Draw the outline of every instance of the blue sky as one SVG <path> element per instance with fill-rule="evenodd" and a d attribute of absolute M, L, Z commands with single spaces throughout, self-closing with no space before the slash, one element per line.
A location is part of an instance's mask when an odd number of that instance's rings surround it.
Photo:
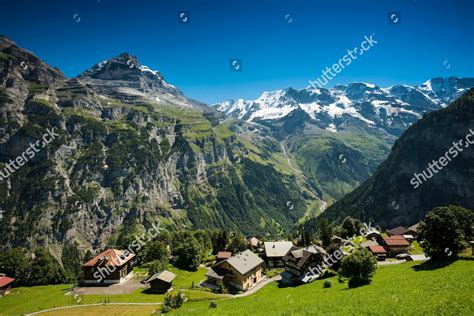
<path fill-rule="evenodd" d="M 161 72 L 168 82 L 177 86 L 188 96 L 210 104 L 230 98 L 257 98 L 262 92 L 289 87 L 302 88 L 308 85 L 308 80 L 316 79 L 324 68 L 337 62 L 350 49 L 360 44 L 365 35 L 373 34 L 378 43 L 341 72 L 328 86 L 357 81 L 371 82 L 383 86 L 401 83 L 417 84 L 436 76 L 474 76 L 474 18 L 474 0 L 375 0 L 371 1 L 313 0 L 194 1 L 186 0 L 94 0 L 70 1 L 22 0 L 8 1 L 0 0 L 0 33 L 16 41 L 18 45 L 30 50 L 51 65 L 59 67 L 67 76 L 74 77 L 94 64 L 125 51 L 138 57 L 141 63 Z M 242 60 L 242 71 L 238 72 L 230 70 L 230 61 L 233 57 Z M 399 12 L 400 24 L 389 24 L 389 12 Z M 189 23 L 178 23 L 178 12 L 186 12 L 189 16 Z"/>

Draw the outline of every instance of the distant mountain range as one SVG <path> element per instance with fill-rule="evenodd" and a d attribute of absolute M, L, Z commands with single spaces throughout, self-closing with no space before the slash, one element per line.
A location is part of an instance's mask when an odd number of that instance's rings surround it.
<path fill-rule="evenodd" d="M 255 137 L 262 130 L 266 138 L 273 137 L 280 142 L 289 161 L 293 161 L 293 167 L 300 170 L 305 176 L 322 201 L 330 204 L 351 191 L 370 176 L 378 165 L 386 158 L 394 141 L 411 125 L 431 111 L 441 109 L 474 86 L 474 78 L 462 78 L 451 77 L 431 79 L 419 86 L 396 85 L 388 88 L 381 88 L 373 84 L 363 83 L 354 83 L 347 85 L 338 85 L 331 89 L 309 88 L 298 90 L 291 88 L 270 92 L 264 92 L 257 100 L 230 100 L 212 106 L 229 117 L 246 122 L 243 126 L 243 133 Z"/>
<path fill-rule="evenodd" d="M 372 176 L 355 190 L 334 204 L 326 210 L 323 216 L 335 221 L 340 221 L 346 216 L 352 216 L 386 227 L 393 227 L 399 225 L 411 225 L 421 220 L 428 211 L 437 206 L 459 205 L 474 211 L 474 88 L 447 107 L 431 113 L 411 126 L 395 143 L 388 158 L 380 165 Z"/>
<path fill-rule="evenodd" d="M 280 120 L 296 112 L 301 111 L 307 115 L 307 121 L 333 132 L 343 129 L 349 118 L 359 121 L 370 127 L 384 129 L 387 133 L 398 136 L 409 126 L 422 117 L 425 113 L 442 108 L 460 96 L 474 86 L 474 78 L 463 78 L 449 77 L 447 78 L 433 78 L 419 86 L 397 85 L 386 88 L 381 88 L 373 84 L 359 82 L 346 85 L 338 85 L 331 89 L 315 88 L 311 87 L 299 90 L 291 88 L 270 92 L 264 92 L 257 100 L 230 100 L 213 105 L 216 109 L 230 116 L 250 122 L 256 122 Z"/>

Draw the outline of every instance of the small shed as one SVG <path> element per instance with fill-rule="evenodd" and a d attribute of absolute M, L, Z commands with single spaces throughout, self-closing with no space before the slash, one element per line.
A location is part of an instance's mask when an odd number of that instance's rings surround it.
<path fill-rule="evenodd" d="M 3 296 L 7 295 L 10 291 L 11 289 L 11 284 L 16 280 L 13 278 L 8 277 L 4 274 L 0 274 L 0 297 Z"/>
<path fill-rule="evenodd" d="M 155 274 L 148 279 L 148 283 L 150 284 L 150 288 L 152 292 L 162 294 L 167 292 L 168 291 L 172 288 L 172 281 L 175 279 L 176 275 L 169 271 L 165 270 L 163 271 Z"/>
<path fill-rule="evenodd" d="M 378 245 L 370 245 L 367 247 L 371 253 L 375 256 L 377 260 L 381 261 L 385 261 L 387 255 L 387 251 L 382 246 Z"/>

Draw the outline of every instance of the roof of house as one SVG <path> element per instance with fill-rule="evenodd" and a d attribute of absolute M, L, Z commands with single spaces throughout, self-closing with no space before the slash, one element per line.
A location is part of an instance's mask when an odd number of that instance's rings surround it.
<path fill-rule="evenodd" d="M 232 256 L 232 252 L 224 251 L 219 251 L 217 254 L 217 258 L 220 259 L 227 259 L 231 257 Z"/>
<path fill-rule="evenodd" d="M 104 266 L 121 266 L 126 263 L 136 255 L 136 254 L 125 251 L 114 249 L 107 249 L 92 259 L 87 262 L 83 264 L 83 267 Z"/>
<path fill-rule="evenodd" d="M 286 255 L 293 246 L 293 243 L 290 241 L 280 241 L 276 242 L 266 242 L 264 243 L 265 251 L 266 256 L 270 258 L 273 257 L 282 257 Z"/>
<path fill-rule="evenodd" d="M 380 236 L 381 234 L 379 230 L 378 232 L 378 230 L 374 228 L 371 228 L 365 232 L 364 235 L 365 236 L 367 237 L 368 236 L 372 234 L 375 234 Z"/>
<path fill-rule="evenodd" d="M 407 229 L 406 228 L 402 226 L 398 226 L 398 227 L 393 228 L 387 231 L 388 234 L 391 235 L 402 235 L 406 233 L 407 231 Z"/>
<path fill-rule="evenodd" d="M 240 273 L 243 275 L 245 274 L 259 265 L 263 263 L 262 259 L 251 251 L 250 250 L 246 250 L 233 256 L 226 260 L 227 263 L 233 267 Z"/>
<path fill-rule="evenodd" d="M 414 233 L 418 233 L 418 230 L 420 223 L 417 223 L 407 228 L 407 232 Z"/>
<path fill-rule="evenodd" d="M 385 237 L 383 238 L 384 242 L 388 245 L 386 246 L 408 246 L 411 244 L 402 236 L 401 236 L 395 235 L 397 236 Z"/>
<path fill-rule="evenodd" d="M 0 279 L 0 287 L 4 287 L 14 282 L 15 280 L 16 279 L 5 276 L 1 276 Z"/>
<path fill-rule="evenodd" d="M 366 248 L 370 246 L 375 246 L 380 245 L 376 242 L 377 241 L 369 240 L 368 241 L 360 243 L 360 245 L 361 247 Z"/>
<path fill-rule="evenodd" d="M 205 275 L 206 277 L 210 277 L 222 280 L 223 279 L 225 275 L 225 271 L 222 269 L 218 267 L 212 267 L 210 268 L 209 268 Z"/>
<path fill-rule="evenodd" d="M 377 254 L 386 254 L 386 251 L 382 246 L 378 245 L 372 245 L 367 247 L 369 248 L 369 249 L 372 253 Z"/>
<path fill-rule="evenodd" d="M 260 240 L 255 237 L 251 237 L 253 238 L 250 238 L 249 242 L 252 246 L 257 247 L 260 242 Z"/>
<path fill-rule="evenodd" d="M 293 247 L 293 248 L 286 256 L 285 254 L 284 260 L 287 260 L 288 256 L 292 256 L 296 259 L 298 259 L 297 264 L 299 267 L 303 266 L 306 261 L 310 258 L 312 254 L 321 254 L 323 258 L 327 253 L 324 249 L 318 246 L 314 245 L 311 245 L 303 248 L 299 248 Z"/>
<path fill-rule="evenodd" d="M 148 282 L 158 279 L 167 283 L 170 283 L 175 279 L 176 275 L 169 271 L 165 270 L 159 273 L 156 273 L 148 279 Z"/>

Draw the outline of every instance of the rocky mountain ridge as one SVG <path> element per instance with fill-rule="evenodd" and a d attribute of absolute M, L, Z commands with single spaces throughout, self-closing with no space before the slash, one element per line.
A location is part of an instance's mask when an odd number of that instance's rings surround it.
<path fill-rule="evenodd" d="M 184 228 L 220 228 L 252 235 L 282 236 L 304 215 L 315 195 L 305 184 L 302 176 L 287 168 L 277 143 L 256 144 L 240 138 L 226 125 L 220 122 L 221 114 L 214 110 L 184 96 L 178 89 L 167 83 L 159 73 L 151 70 L 126 53 L 94 66 L 76 78 L 68 79 L 58 70 L 46 64 L 33 54 L 21 48 L 5 37 L 0 37 L 0 171 L 8 167 L 8 162 L 22 155 L 29 145 L 41 139 L 48 130 L 54 129 L 58 136 L 34 155 L 22 166 L 0 181 L 0 208 L 2 212 L 0 236 L 2 247 L 21 246 L 46 246 L 60 259 L 64 244 L 77 244 L 81 250 L 98 249 L 114 244 L 125 235 L 142 232 L 158 221 L 168 230 Z"/>

